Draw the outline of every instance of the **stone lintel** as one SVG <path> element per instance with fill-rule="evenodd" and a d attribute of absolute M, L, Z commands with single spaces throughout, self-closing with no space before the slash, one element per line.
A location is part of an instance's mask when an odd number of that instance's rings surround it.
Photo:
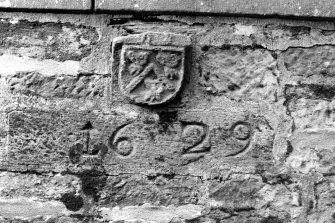
<path fill-rule="evenodd" d="M 0 0 L 0 10 L 10 10 L 14 11 L 29 10 L 59 10 L 82 11 L 88 11 L 92 13 L 96 12 L 131 13 L 162 14 L 178 14 L 182 13 L 197 14 L 252 16 L 284 16 L 320 18 L 335 18 L 335 6 L 332 1 L 324 0 L 223 0 L 160 0 L 139 0 L 135 1 L 131 0 L 48 0 Z"/>
<path fill-rule="evenodd" d="M 95 9 L 99 11 L 133 12 L 144 13 L 142 12 L 153 13 L 183 13 L 206 14 L 246 15 L 263 16 L 287 16 L 310 17 L 321 17 L 330 18 L 335 17 L 335 6 L 332 1 L 324 0 L 168 0 L 170 1 L 162 0 L 139 0 L 135 1 L 131 0 L 95 0 Z"/>

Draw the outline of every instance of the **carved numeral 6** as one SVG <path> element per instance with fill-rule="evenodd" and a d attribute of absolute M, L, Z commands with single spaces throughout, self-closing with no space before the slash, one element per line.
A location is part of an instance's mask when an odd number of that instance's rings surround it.
<path fill-rule="evenodd" d="M 122 126 L 116 130 L 111 138 L 110 137 L 109 144 L 110 146 L 116 153 L 122 157 L 126 157 L 130 156 L 133 152 L 135 148 L 134 143 L 130 136 L 131 134 L 130 124 L 127 124 Z"/>

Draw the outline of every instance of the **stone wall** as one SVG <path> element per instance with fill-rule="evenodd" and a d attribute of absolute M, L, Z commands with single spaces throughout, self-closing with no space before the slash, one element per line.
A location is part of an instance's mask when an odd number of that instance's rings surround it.
<path fill-rule="evenodd" d="M 287 223 L 291 222 L 328 223 L 335 222 L 335 124 L 334 120 L 335 72 L 335 26 L 333 22 L 290 19 L 171 15 L 159 16 L 98 14 L 24 13 L 5 12 L 0 14 L 0 169 L 0 222 L 31 223 L 99 222 L 222 223 Z"/>

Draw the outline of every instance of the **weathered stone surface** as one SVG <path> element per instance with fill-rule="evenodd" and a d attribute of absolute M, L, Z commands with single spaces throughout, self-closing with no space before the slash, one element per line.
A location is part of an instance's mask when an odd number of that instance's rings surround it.
<path fill-rule="evenodd" d="M 33 96 L 37 96 L 49 98 L 53 97 L 56 98 L 96 98 L 103 97 L 106 85 L 107 84 L 106 79 L 99 76 L 70 76 L 58 75 L 46 76 L 36 72 L 28 73 L 23 72 L 21 73 L 17 73 L 14 75 L 7 77 L 7 83 L 9 90 L 13 93 L 18 93 Z"/>
<path fill-rule="evenodd" d="M 331 85 L 307 84 L 301 84 L 299 85 L 287 85 L 285 89 L 286 100 L 285 104 L 286 104 L 288 110 L 295 121 L 295 128 L 303 130 L 305 129 L 309 130 L 324 129 L 332 129 L 334 126 L 333 120 L 334 106 L 333 99 L 335 95 L 334 92 L 334 87 Z"/>
<path fill-rule="evenodd" d="M 334 161 L 334 131 L 330 130 L 320 130 L 316 133 L 311 132 L 295 133 L 290 142 L 293 150 L 287 159 L 287 163 L 293 168 L 304 173 L 313 172 L 320 172 L 326 174 L 334 174 L 335 170 Z"/>
<path fill-rule="evenodd" d="M 228 116 L 227 111 L 214 109 L 201 112 L 186 112 L 180 113 L 181 117 L 177 120 L 170 122 L 159 120 L 154 116 L 148 114 L 136 121 L 137 115 L 131 119 L 125 115 L 115 113 L 108 114 L 79 112 L 81 113 L 28 111 L 13 111 L 8 114 L 9 129 L 8 134 L 8 161 L 16 165 L 31 166 L 28 168 L 52 167 L 62 169 L 66 169 L 78 164 L 85 165 L 103 165 L 108 173 L 114 174 L 135 172 L 148 174 L 157 172 L 167 174 L 175 172 L 182 173 L 190 173 L 194 175 L 203 175 L 205 170 L 217 169 L 216 165 L 224 161 L 237 168 L 237 162 L 243 162 L 247 165 L 255 166 L 249 161 L 254 160 L 264 161 L 272 158 L 270 150 L 265 149 L 272 145 L 273 135 L 271 128 L 263 118 L 255 117 L 251 114 L 236 110 L 234 117 Z M 192 164 L 192 169 L 188 169 L 188 164 Z"/>
<path fill-rule="evenodd" d="M 104 84 L 96 77 L 77 77 L 79 74 L 84 73 L 90 75 L 94 74 L 81 69 L 82 65 L 81 61 L 89 56 L 98 39 L 98 35 L 95 28 L 70 24 L 50 23 L 43 23 L 27 21 L 3 20 L 0 27 L 2 31 L 0 35 L 1 42 L 0 47 L 0 75 L 5 77 L 8 76 L 6 87 L 14 93 L 19 93 L 31 95 L 39 95 L 43 97 L 70 97 L 79 98 L 94 97 L 103 94 Z M 90 82 L 90 87 L 82 86 Z"/>
<path fill-rule="evenodd" d="M 39 202 L 26 200 L 22 199 L 17 199 L 13 200 L 6 199 L 6 200 L 1 202 L 0 207 L 0 212 L 3 218 L 31 218 L 38 217 L 42 215 L 49 216 L 56 216 L 56 217 L 60 215 L 66 210 L 63 204 L 56 202 Z"/>
<path fill-rule="evenodd" d="M 322 45 L 326 46 L 334 44 L 334 27 L 319 27 L 320 23 L 316 26 L 306 23 L 305 21 L 301 23 L 291 23 L 287 20 L 283 23 L 263 23 L 264 20 L 259 20 L 256 22 L 237 22 L 224 21 L 230 25 L 222 25 L 219 19 L 211 21 L 216 25 L 210 26 L 205 26 L 204 17 L 195 17 L 199 19 L 183 20 L 184 21 L 193 24 L 190 30 L 186 31 L 191 33 L 196 32 L 196 35 L 199 39 L 199 44 L 203 46 L 211 46 L 221 48 L 225 48 L 228 46 L 248 46 L 252 48 L 257 46 L 274 51 L 278 50 L 283 51 L 293 48 L 310 48 L 317 47 Z M 135 28 L 128 27 L 132 30 Z M 173 19 L 172 15 L 169 19 Z M 136 27 L 135 31 L 140 27 Z"/>
<path fill-rule="evenodd" d="M 284 54 L 284 58 L 285 66 L 289 72 L 290 72 L 294 75 L 299 76 L 309 77 L 313 75 L 319 75 L 331 77 L 335 76 L 335 61 L 334 46 L 315 46 L 307 49 L 301 48 L 294 48 L 287 50 Z"/>
<path fill-rule="evenodd" d="M 120 171 L 130 172 L 139 171 L 144 173 L 157 172 L 169 174 L 170 172 L 189 173 L 193 175 L 202 175 L 211 170 L 215 171 L 228 165 L 232 168 L 243 162 L 245 166 L 254 165 L 250 160 L 258 161 L 271 160 L 271 153 L 265 149 L 272 145 L 273 135 L 271 128 L 263 118 L 259 117 L 255 117 L 250 113 L 236 109 L 233 116 L 223 109 L 217 109 L 213 108 L 202 111 L 186 111 L 175 114 L 162 114 L 168 116 L 175 115 L 176 120 L 164 121 L 162 119 L 157 123 L 147 121 L 143 123 L 136 122 L 123 126 L 114 134 L 109 143 L 113 149 L 116 156 L 113 153 L 106 157 L 106 162 L 112 166 L 105 166 L 111 171 L 117 173 Z"/>
<path fill-rule="evenodd" d="M 0 41 L 1 39 L 0 50 L 1 54 L 9 54 L 21 57 L 27 57 L 39 60 L 54 60 L 62 62 L 67 61 L 79 61 L 90 54 L 94 45 L 96 44 L 99 37 L 97 32 L 94 27 L 64 23 L 47 23 L 34 22 L 23 20 L 7 19 L 2 22 L 0 28 Z"/>
<path fill-rule="evenodd" d="M 335 217 L 334 206 L 335 203 L 334 198 L 334 184 L 335 180 L 333 176 L 330 176 L 315 185 L 315 196 L 317 200 L 316 201 L 315 209 L 311 212 L 308 218 L 309 222 L 329 222 L 334 221 Z"/>
<path fill-rule="evenodd" d="M 140 205 L 146 203 L 158 206 L 166 206 L 175 205 L 179 206 L 191 204 L 197 204 L 205 192 L 201 192 L 203 185 L 203 183 L 200 177 L 187 176 L 183 176 L 171 174 L 154 174 L 146 176 L 144 175 L 135 175 L 126 174 L 122 175 L 108 177 L 106 184 L 100 196 L 100 200 L 101 204 L 113 205 L 117 205 L 121 207 Z"/>
<path fill-rule="evenodd" d="M 299 85 L 286 85 L 285 92 L 286 99 L 285 104 L 289 113 L 293 120 L 293 131 L 289 140 L 290 151 L 287 158 L 287 163 L 296 170 L 305 173 L 314 172 L 314 171 L 326 174 L 333 174 L 335 170 L 333 163 L 334 157 L 333 155 L 334 151 L 333 145 L 334 131 L 334 120 L 333 116 L 334 110 L 333 100 L 334 96 L 334 89 L 332 85 L 314 84 L 301 84 Z M 317 70 L 310 75 L 322 75 Z"/>
<path fill-rule="evenodd" d="M 60 174 L 54 175 L 25 174 L 14 173 L 8 172 L 1 172 L 0 177 L 0 189 L 1 187 L 0 196 L 2 199 L 7 198 L 14 199 L 22 197 L 30 198 L 34 197 L 41 200 L 60 199 L 64 194 L 71 193 L 77 193 L 80 188 L 80 182 L 78 177 L 72 176 L 64 176 Z"/>
<path fill-rule="evenodd" d="M 0 3 L 0 8 L 6 8 L 27 9 L 52 9 L 73 10 L 90 10 L 91 8 L 91 1 L 89 0 L 74 0 L 70 1 L 62 0 L 1 0 Z"/>
<path fill-rule="evenodd" d="M 204 222 L 307 223 L 334 222 L 334 116 L 334 87 L 332 46 L 335 42 L 334 23 L 242 18 L 167 16 L 135 16 L 97 15 L 4 13 L 0 25 L 3 29 L 0 44 L 0 168 L 0 222 L 30 223 L 101 222 Z M 168 49 L 172 39 L 162 37 L 181 37 L 177 42 L 188 45 L 184 58 L 185 70 L 183 84 L 174 100 L 158 106 L 134 105 L 123 96 L 119 86 L 118 70 L 112 65 L 121 59 L 111 52 L 118 39 L 125 40 L 123 45 L 140 46 L 142 51 L 137 54 L 127 53 L 130 57 L 125 66 L 134 76 L 140 71 L 146 45 L 134 38 L 153 32 L 157 35 L 150 40 L 153 47 Z M 165 63 L 167 73 L 172 77 L 173 57 L 155 52 L 149 61 Z"/>
<path fill-rule="evenodd" d="M 179 12 L 206 13 L 231 14 L 256 15 L 267 15 L 296 16 L 321 17 L 334 17 L 334 9 L 332 4 L 326 0 L 319 1 L 313 0 L 294 0 L 293 2 L 288 0 L 254 0 L 250 1 L 242 0 L 231 0 L 223 2 L 219 0 L 210 1 L 208 0 L 185 0 L 183 1 L 175 0 L 167 2 L 162 0 L 153 0 L 149 1 L 143 0 L 137 1 L 125 0 L 95 0 L 96 9 L 99 10 L 124 11 L 145 12 L 170 12 L 175 13 Z"/>
<path fill-rule="evenodd" d="M 285 185 L 275 183 L 276 177 L 280 178 L 283 177 L 285 181 L 285 176 L 277 176 L 272 179 L 266 173 L 261 177 L 245 174 L 246 175 L 236 174 L 232 174 L 228 179 L 222 180 L 214 180 L 210 182 L 209 189 L 209 198 L 208 202 L 216 209 L 227 210 L 227 216 L 233 215 L 229 210 L 241 211 L 246 210 L 253 211 L 261 216 L 263 215 L 262 210 L 266 209 L 269 212 L 277 211 L 282 213 L 276 215 L 276 218 L 284 220 L 289 215 L 293 219 L 297 217 L 302 212 L 302 208 L 298 201 L 302 198 L 298 191 L 293 188 L 298 186 L 291 182 L 286 182 Z M 265 180 L 268 176 L 269 181 Z M 262 220 L 265 221 L 266 217 Z M 290 209 L 286 208 L 290 207 Z"/>
<path fill-rule="evenodd" d="M 112 119 L 116 116 L 104 115 L 99 118 L 99 114 L 80 113 L 29 111 L 14 111 L 8 114 L 9 132 L 7 161 L 17 165 L 29 166 L 33 169 L 39 169 L 44 166 L 48 169 L 48 167 L 58 168 L 64 171 L 71 163 L 75 164 L 79 162 L 87 163 L 92 165 L 101 164 L 101 160 L 107 151 L 107 138 L 114 130 L 118 125 L 113 124 L 114 121 L 123 123 L 123 118 Z"/>
<path fill-rule="evenodd" d="M 83 203 L 80 208 L 75 208 L 72 203 L 63 199 L 71 194 L 80 196 L 81 186 L 79 178 L 72 176 L 53 175 L 25 174 L 2 172 L 0 175 L 0 213 L 2 222 L 10 222 L 11 219 L 16 219 L 15 223 L 25 219 L 29 219 L 29 222 L 44 222 L 59 218 L 63 216 L 67 216 L 82 209 Z M 80 205 L 76 202 L 77 207 Z"/>
<path fill-rule="evenodd" d="M 205 90 L 214 95 L 225 95 L 240 98 L 248 98 L 256 100 L 275 100 L 278 83 L 277 77 L 278 71 L 276 67 L 276 59 L 271 54 L 271 52 L 262 49 L 238 48 L 235 47 L 224 50 L 217 48 L 205 48 L 204 54 L 202 59 L 201 74 L 201 84 Z"/>

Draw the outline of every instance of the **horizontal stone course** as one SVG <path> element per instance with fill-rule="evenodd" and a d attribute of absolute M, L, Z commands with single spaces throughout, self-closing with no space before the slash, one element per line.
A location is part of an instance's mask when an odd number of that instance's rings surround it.
<path fill-rule="evenodd" d="M 71 10 L 87 10 L 91 9 L 91 0 L 70 0 L 72 1 L 64 0 L 1 0 L 0 3 L 0 8 L 24 9 L 50 9 Z"/>
<path fill-rule="evenodd" d="M 254 0 L 250 1 L 246 0 L 230 0 L 226 1 L 216 0 L 173 0 L 169 1 L 161 0 L 140 0 L 136 1 L 130 0 L 74 0 L 70 1 L 64 0 L 0 0 L 0 9 L 12 9 L 16 10 L 23 9 L 64 10 L 73 10 L 96 11 L 127 12 L 170 13 L 179 13 L 183 12 L 192 13 L 234 14 L 243 15 L 276 16 L 320 17 L 331 18 L 335 16 L 335 6 L 330 1 L 324 0 L 319 1 L 315 0 Z"/>
<path fill-rule="evenodd" d="M 229 0 L 225 1 L 219 0 L 172 0 L 168 1 L 162 0 L 140 0 L 136 1 L 130 0 L 96 0 L 95 5 L 97 10 L 125 11 L 144 12 L 156 12 L 160 13 L 165 12 L 172 12 L 176 13 L 180 12 L 201 13 L 235 14 L 248 15 L 270 15 L 293 16 L 324 17 L 334 17 L 334 5 L 330 1 L 324 0 L 319 1 L 315 0 L 251 0 Z"/>

